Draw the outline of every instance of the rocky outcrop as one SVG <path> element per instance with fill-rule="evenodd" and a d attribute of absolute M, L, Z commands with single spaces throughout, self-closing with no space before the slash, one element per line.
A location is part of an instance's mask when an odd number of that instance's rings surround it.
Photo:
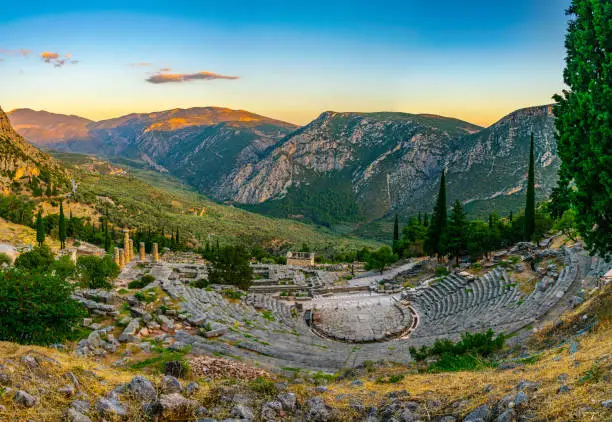
<path fill-rule="evenodd" d="M 554 137 L 554 122 L 551 106 L 539 106 L 516 111 L 488 128 L 483 129 L 465 122 L 436 116 L 398 113 L 324 113 L 316 120 L 288 137 L 256 164 L 242 166 L 224 181 L 219 191 L 212 194 L 219 199 L 231 199 L 243 204 L 282 199 L 289 189 L 297 189 L 314 182 L 314 178 L 324 174 L 331 175 L 334 185 L 349 184 L 367 217 L 379 217 L 394 209 L 403 212 L 430 211 L 442 169 L 448 170 L 449 200 L 459 199 L 472 208 L 483 208 L 492 199 L 512 205 L 526 186 L 526 172 L 530 131 L 535 132 L 538 193 L 544 196 L 549 193 L 556 180 L 556 172 L 559 165 Z"/>

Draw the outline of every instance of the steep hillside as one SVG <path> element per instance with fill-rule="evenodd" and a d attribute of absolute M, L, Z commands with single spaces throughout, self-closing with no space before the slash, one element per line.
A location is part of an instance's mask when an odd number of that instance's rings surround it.
<path fill-rule="evenodd" d="M 459 199 L 466 204 L 468 208 L 476 212 L 487 212 L 495 210 L 517 209 L 524 206 L 524 195 L 527 183 L 528 161 L 531 131 L 533 132 L 535 144 L 537 199 L 547 198 L 556 182 L 560 162 L 557 154 L 552 106 L 541 106 L 522 109 L 514 112 L 480 132 L 457 139 L 448 163 L 448 188 L 450 200 Z"/>
<path fill-rule="evenodd" d="M 274 146 L 286 135 L 296 129 L 294 125 L 245 111 L 214 107 L 199 107 L 187 109 L 176 109 L 151 113 L 132 114 L 98 122 L 92 122 L 82 118 L 28 110 L 16 110 L 11 116 L 21 133 L 36 145 L 61 151 L 94 154 L 101 156 L 137 159 L 147 163 L 159 172 L 169 172 L 208 194 L 216 191 L 218 186 L 234 168 L 257 162 L 265 151 Z"/>
<path fill-rule="evenodd" d="M 50 148 L 61 147 L 63 143 L 70 141 L 89 141 L 89 136 L 87 127 L 93 121 L 77 116 L 52 113 L 45 111 L 37 111 L 30 109 L 17 109 L 8 113 L 9 119 L 14 129 L 30 142 L 40 147 Z"/>
<path fill-rule="evenodd" d="M 68 188 L 68 173 L 56 163 L 54 159 L 31 145 L 20 135 L 14 130 L 6 114 L 0 109 L 0 193 L 19 192 L 23 190 L 41 190 L 41 182 L 45 185 L 50 184 L 62 188 Z"/>
<path fill-rule="evenodd" d="M 56 157 L 72 170 L 79 184 L 73 199 L 83 204 L 88 204 L 101 214 L 108 213 L 112 222 L 121 227 L 138 227 L 145 230 L 160 230 L 163 226 L 168 231 L 179 228 L 183 239 L 218 239 L 223 244 L 240 242 L 251 246 L 256 245 L 279 251 L 297 247 L 305 243 L 319 252 L 380 246 L 377 242 L 365 240 L 355 237 L 342 237 L 325 229 L 285 219 L 276 219 L 248 212 L 234 207 L 218 204 L 195 192 L 175 178 L 146 169 L 123 167 L 121 172 L 117 168 L 101 164 L 100 160 L 75 154 L 57 153 Z"/>
<path fill-rule="evenodd" d="M 219 199 L 229 197 L 241 203 L 275 202 L 259 204 L 248 208 L 265 210 L 282 207 L 282 203 L 308 192 L 311 184 L 320 185 L 321 176 L 326 175 L 337 192 L 351 191 L 355 202 L 366 220 L 376 219 L 394 212 L 405 215 L 421 211 L 430 212 L 442 169 L 448 168 L 448 201 L 459 199 L 468 205 L 468 209 L 481 214 L 493 209 L 504 210 L 520 207 L 517 199 L 525 186 L 529 139 L 532 129 L 536 140 L 537 171 L 540 197 L 547 195 L 556 181 L 556 171 L 559 165 L 554 138 L 554 120 L 549 106 L 540 106 L 517 111 L 505 117 L 490 127 L 482 130 L 464 122 L 433 116 L 417 116 L 393 113 L 360 114 L 352 113 L 325 113 L 312 123 L 290 136 L 255 166 L 247 166 L 238 171 L 218 194 Z"/>

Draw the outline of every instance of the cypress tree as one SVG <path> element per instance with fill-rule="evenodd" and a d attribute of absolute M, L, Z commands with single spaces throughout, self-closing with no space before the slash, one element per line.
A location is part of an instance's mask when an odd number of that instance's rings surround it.
<path fill-rule="evenodd" d="M 429 225 L 429 219 L 428 214 L 425 214 L 424 219 L 423 225 L 426 227 L 430 226 Z"/>
<path fill-rule="evenodd" d="M 451 210 L 451 214 L 448 226 L 448 249 L 451 255 L 456 258 L 456 263 L 459 264 L 459 258 L 462 252 L 467 249 L 467 228 L 468 222 L 464 211 L 462 205 L 459 200 L 456 200 L 453 205 Z"/>
<path fill-rule="evenodd" d="M 399 240 L 399 225 L 398 216 L 399 215 L 395 214 L 394 226 L 393 233 L 393 253 L 397 253 L 398 244 Z"/>
<path fill-rule="evenodd" d="M 39 246 L 42 246 L 45 240 L 45 232 L 44 223 L 42 217 L 42 211 L 39 210 L 37 215 L 36 224 L 36 240 Z"/>
<path fill-rule="evenodd" d="M 423 224 L 421 213 L 420 211 L 418 214 L 418 223 L 419 225 Z"/>
<path fill-rule="evenodd" d="M 439 190 L 436 202 L 431 219 L 431 223 L 428 228 L 427 237 L 425 243 L 425 250 L 431 255 L 436 255 L 439 257 L 446 255 L 446 236 L 447 216 L 446 189 L 445 172 L 444 170 L 441 176 Z"/>
<path fill-rule="evenodd" d="M 612 257 L 612 141 L 612 91 L 611 87 L 612 69 L 612 3 L 608 0 L 573 0 L 567 12 L 570 17 L 565 43 L 567 52 L 565 60 L 564 81 L 568 88 L 554 98 L 556 102 L 554 108 L 558 155 L 561 160 L 560 182 L 565 183 L 565 176 L 573 183 L 570 198 L 572 208 L 575 212 L 577 228 L 589 251 L 604 257 Z"/>
<path fill-rule="evenodd" d="M 514 212 L 510 211 L 509 218 L 509 222 L 512 223 L 513 221 L 513 213 Z"/>
<path fill-rule="evenodd" d="M 527 193 L 525 213 L 525 236 L 526 240 L 530 240 L 535 232 L 535 170 L 534 147 L 534 142 L 533 133 L 531 133 L 529 163 L 527 187 Z"/>
<path fill-rule="evenodd" d="M 58 226 L 59 232 L 60 248 L 63 249 L 65 248 L 65 243 L 67 235 L 66 232 L 66 224 L 63 207 L 63 201 L 60 201 L 59 220 Z"/>

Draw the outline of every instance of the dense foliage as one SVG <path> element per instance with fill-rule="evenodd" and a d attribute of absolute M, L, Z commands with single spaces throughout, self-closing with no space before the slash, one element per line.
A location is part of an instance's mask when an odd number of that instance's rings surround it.
<path fill-rule="evenodd" d="M 228 245 L 217 249 L 216 254 L 212 257 L 211 262 L 208 268 L 208 282 L 215 284 L 225 284 L 234 285 L 243 290 L 248 290 L 253 280 L 253 270 L 250 264 L 250 255 L 247 249 L 242 246 L 232 246 Z"/>
<path fill-rule="evenodd" d="M 343 183 L 334 177 L 320 176 L 308 184 L 303 184 L 298 187 L 289 189 L 284 198 L 267 201 L 259 204 L 241 205 L 245 209 L 280 218 L 300 218 L 305 221 L 329 227 L 341 222 L 351 222 L 358 221 L 361 215 L 356 197 L 349 184 Z"/>
<path fill-rule="evenodd" d="M 562 214 L 564 203 L 569 201 L 576 211 L 576 225 L 589 250 L 605 256 L 612 256 L 612 2 L 603 0 L 573 0 L 567 12 L 570 17 L 565 44 L 567 52 L 565 61 L 564 82 L 570 88 L 555 96 L 557 103 L 554 108 L 556 119 L 555 124 L 558 132 L 557 147 L 561 161 L 560 186 L 556 193 L 556 204 L 557 214 Z M 567 189 L 570 182 L 576 187 L 571 190 Z"/>
<path fill-rule="evenodd" d="M 89 288 L 100 288 L 107 289 L 111 287 L 110 281 L 119 274 L 120 270 L 113 260 L 111 256 L 107 255 L 102 258 L 92 255 L 79 257 L 77 261 L 76 270 L 83 285 Z"/>
<path fill-rule="evenodd" d="M 382 274 L 387 266 L 397 261 L 399 257 L 395 254 L 394 254 L 391 248 L 387 246 L 383 246 L 378 249 L 374 251 L 368 253 L 365 258 L 366 265 L 366 269 L 371 270 L 377 270 Z"/>
<path fill-rule="evenodd" d="M 24 343 L 47 344 L 63 340 L 71 335 L 72 329 L 85 314 L 84 308 L 71 298 L 74 286 L 65 280 L 62 274 L 53 271 L 41 272 L 37 270 L 31 271 L 20 268 L 10 268 L 0 272 L 0 336 L 0 340 Z"/>
<path fill-rule="evenodd" d="M 475 369 L 481 366 L 489 366 L 490 362 L 486 361 L 493 353 L 502 349 L 506 338 L 503 333 L 496 336 L 490 328 L 487 332 L 470 334 L 468 331 L 461 336 L 461 340 L 455 343 L 448 339 L 437 339 L 432 346 L 423 346 L 419 349 L 410 346 L 409 351 L 411 355 L 418 363 L 429 359 L 434 361 L 429 366 L 429 371 L 450 371 L 471 369 Z"/>

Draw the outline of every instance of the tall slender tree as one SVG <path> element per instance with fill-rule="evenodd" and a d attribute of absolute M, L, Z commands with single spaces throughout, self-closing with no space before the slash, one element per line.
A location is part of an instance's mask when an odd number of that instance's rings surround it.
<path fill-rule="evenodd" d="M 462 205 L 459 200 L 456 200 L 452 207 L 448 227 L 448 250 L 451 256 L 455 256 L 457 264 L 459 264 L 459 258 L 463 252 L 467 249 L 467 230 L 468 222 L 464 211 Z"/>
<path fill-rule="evenodd" d="M 553 98 L 558 102 L 554 108 L 558 153 L 562 163 L 561 169 L 573 183 L 571 204 L 575 212 L 578 229 L 587 247 L 591 252 L 610 257 L 612 253 L 612 49 L 612 2 L 604 0 L 573 0 L 567 12 L 570 17 L 565 43 L 566 51 L 564 81 L 569 88 Z M 559 180 L 564 183 L 565 174 Z"/>
<path fill-rule="evenodd" d="M 395 214 L 394 226 L 393 233 L 393 242 L 392 244 L 394 253 L 397 253 L 397 249 L 399 245 L 399 223 L 398 216 L 399 215 Z"/>
<path fill-rule="evenodd" d="M 443 171 L 441 177 L 439 190 L 436 202 L 428 229 L 425 245 L 426 252 L 433 256 L 434 255 L 441 257 L 445 255 L 447 250 L 446 239 L 447 217 L 446 190 L 445 171 Z"/>
<path fill-rule="evenodd" d="M 63 201 L 60 201 L 59 216 L 58 228 L 59 232 L 60 248 L 63 249 L 65 248 L 65 243 L 67 235 L 66 232 L 66 224 L 63 207 Z"/>
<path fill-rule="evenodd" d="M 533 131 L 531 134 L 528 175 L 526 204 L 525 213 L 525 236 L 526 240 L 530 240 L 535 231 L 535 168 L 534 145 Z"/>
<path fill-rule="evenodd" d="M 42 212 L 43 211 L 39 210 L 37 215 L 36 224 L 36 240 L 39 246 L 42 246 L 45 240 L 45 230 L 44 223 L 42 217 Z"/>

